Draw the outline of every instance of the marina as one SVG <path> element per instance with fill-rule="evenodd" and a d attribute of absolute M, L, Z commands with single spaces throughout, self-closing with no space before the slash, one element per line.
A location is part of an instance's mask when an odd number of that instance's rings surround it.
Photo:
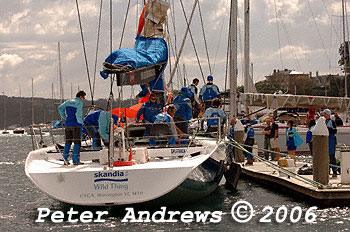
<path fill-rule="evenodd" d="M 304 180 L 305 178 L 311 181 L 313 180 L 313 175 L 303 175 L 297 176 L 297 170 L 307 164 L 302 162 L 296 162 L 296 168 L 284 170 L 281 168 L 275 168 L 278 166 L 277 162 L 272 162 L 276 165 L 274 168 L 263 162 L 255 162 L 253 166 L 246 165 L 242 167 L 242 178 L 248 178 L 252 181 L 260 183 L 263 186 L 278 192 L 283 192 L 298 199 L 300 199 L 310 204 L 319 206 L 323 208 L 341 206 L 346 206 L 350 204 L 350 184 L 341 184 L 341 177 L 340 175 L 335 178 L 330 178 L 329 185 L 323 188 L 310 183 Z"/>

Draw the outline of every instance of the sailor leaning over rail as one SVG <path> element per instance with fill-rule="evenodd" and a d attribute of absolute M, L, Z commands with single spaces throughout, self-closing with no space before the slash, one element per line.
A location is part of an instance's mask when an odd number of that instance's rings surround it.
<path fill-rule="evenodd" d="M 83 91 L 79 91 L 76 95 L 76 99 L 66 101 L 58 107 L 58 111 L 60 115 L 65 122 L 65 145 L 63 155 L 64 160 L 65 158 L 65 164 L 69 164 L 68 160 L 70 148 L 72 143 L 74 143 L 72 155 L 73 164 L 76 165 L 82 164 L 80 161 L 79 152 L 81 140 L 81 132 L 83 124 L 83 101 L 87 94 Z"/>
<path fill-rule="evenodd" d="M 143 115 L 143 119 L 142 122 L 146 124 L 145 125 L 146 129 L 144 133 L 144 136 L 149 136 L 150 134 L 150 130 L 155 119 L 156 115 L 162 112 L 162 105 L 157 102 L 157 98 L 156 94 L 152 93 L 151 93 L 149 97 L 149 100 L 142 105 L 137 114 L 136 120 L 139 122 L 142 115 Z M 154 138 L 149 138 L 149 142 L 153 144 L 156 142 L 152 139 Z"/>
<path fill-rule="evenodd" d="M 104 146 L 108 146 L 109 142 L 109 121 L 112 116 L 114 120 L 114 124 L 117 125 L 118 121 L 118 117 L 116 115 L 112 115 L 108 112 L 103 110 L 97 110 L 88 114 L 84 119 L 84 126 L 83 133 L 87 134 L 93 139 L 93 143 L 92 143 L 94 151 L 95 150 L 100 150 L 101 148 L 101 137 L 103 140 Z"/>
<path fill-rule="evenodd" d="M 326 120 L 325 122 L 328 130 L 329 132 L 329 150 L 330 164 L 332 164 L 333 177 L 336 177 L 337 175 L 337 171 L 335 153 L 336 139 L 335 134 L 337 133 L 336 124 L 330 117 L 331 117 L 331 112 L 329 109 L 325 109 L 323 112 L 323 114 Z"/>

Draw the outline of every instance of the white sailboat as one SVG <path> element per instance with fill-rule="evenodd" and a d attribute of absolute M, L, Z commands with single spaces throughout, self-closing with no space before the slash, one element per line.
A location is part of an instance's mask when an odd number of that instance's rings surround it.
<path fill-rule="evenodd" d="M 188 144 L 176 146 L 149 147 L 148 144 L 131 145 L 125 136 L 127 128 L 118 128 L 116 132 L 120 142 L 115 148 L 113 140 L 115 133 L 112 126 L 111 127 L 109 147 L 98 151 L 82 147 L 80 155 L 83 165 L 65 165 L 60 149 L 56 146 L 38 149 L 29 153 L 25 165 L 25 172 L 27 176 L 38 188 L 51 197 L 63 202 L 73 204 L 94 206 L 135 204 L 149 202 L 160 202 L 166 205 L 190 201 L 204 197 L 213 192 L 219 184 L 226 169 L 227 158 L 226 153 L 226 145 L 220 138 L 214 139 L 195 137 L 191 137 Z M 134 84 L 146 83 L 162 76 L 159 67 L 164 67 L 164 61 L 155 65 L 123 71 L 105 70 L 108 75 L 112 75 L 120 86 Z M 159 9 L 166 13 L 165 9 L 169 9 L 169 3 L 158 0 L 151 0 L 146 7 L 146 12 L 158 14 L 156 18 L 150 15 L 145 23 L 145 28 L 151 25 L 156 25 L 156 31 L 160 30 L 159 25 L 151 20 L 156 20 L 160 13 Z M 109 124 L 113 125 L 113 118 Z M 195 0 L 195 7 L 198 0 Z"/>

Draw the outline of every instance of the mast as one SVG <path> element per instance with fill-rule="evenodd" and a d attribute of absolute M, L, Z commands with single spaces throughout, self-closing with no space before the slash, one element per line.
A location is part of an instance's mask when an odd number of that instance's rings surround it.
<path fill-rule="evenodd" d="M 32 117 L 31 115 L 32 119 L 32 125 L 34 125 L 34 90 L 33 92 L 34 87 L 33 82 L 34 82 L 32 77 L 32 111 L 31 109 Z"/>
<path fill-rule="evenodd" d="M 60 104 L 64 103 L 63 102 L 64 97 L 63 84 L 62 72 L 61 61 L 60 46 L 60 42 L 58 42 L 58 57 L 59 65 L 58 63 L 59 74 L 60 90 Z"/>
<path fill-rule="evenodd" d="M 7 126 L 6 123 L 7 125 L 6 114 L 6 97 L 4 92 L 2 92 L 2 94 L 4 98 L 4 104 L 3 102 L 4 106 L 4 128 L 3 129 L 5 130 Z"/>
<path fill-rule="evenodd" d="M 230 63 L 230 97 L 230 121 L 232 118 L 237 116 L 237 107 L 236 102 L 237 104 L 237 17 L 238 11 L 237 13 L 238 4 L 237 0 L 231 0 L 230 21 L 230 27 L 229 31 L 230 35 Z"/>
<path fill-rule="evenodd" d="M 250 25 L 250 15 L 249 17 L 250 11 L 250 0 L 245 0 L 244 3 L 244 92 L 247 93 L 251 92 L 251 91 L 249 83 L 249 75 L 250 57 L 250 35 L 249 31 Z"/>
<path fill-rule="evenodd" d="M 19 83 L 19 122 L 21 125 L 22 127 L 22 107 L 21 100 L 22 102 L 21 95 L 21 87 Z"/>
<path fill-rule="evenodd" d="M 349 67 L 349 46 L 347 42 L 346 43 L 345 24 L 345 4 L 344 0 L 342 0 L 342 13 L 343 31 L 343 37 L 344 51 L 343 55 L 344 61 L 344 70 L 345 88 L 345 97 L 348 97 L 348 90 L 347 85 L 348 87 L 347 80 L 347 70 Z"/>

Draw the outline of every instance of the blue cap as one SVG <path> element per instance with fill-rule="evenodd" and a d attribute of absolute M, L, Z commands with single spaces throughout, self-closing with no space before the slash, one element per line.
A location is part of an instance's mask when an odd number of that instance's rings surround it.
<path fill-rule="evenodd" d="M 118 120 L 119 120 L 118 116 L 114 115 L 112 115 L 112 117 L 114 120 L 114 124 L 117 125 L 118 124 Z"/>
<path fill-rule="evenodd" d="M 210 74 L 207 78 L 208 81 L 213 81 L 213 76 L 211 75 Z"/>

